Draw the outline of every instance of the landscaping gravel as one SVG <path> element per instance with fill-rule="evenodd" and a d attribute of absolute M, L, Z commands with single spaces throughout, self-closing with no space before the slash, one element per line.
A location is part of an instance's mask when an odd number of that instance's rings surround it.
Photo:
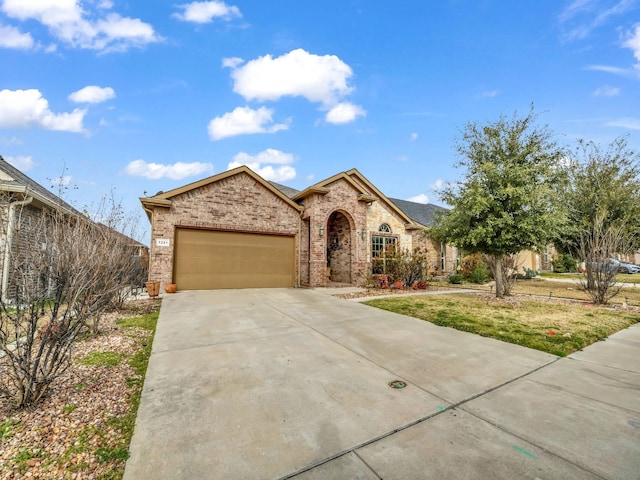
<path fill-rule="evenodd" d="M 123 448 L 124 436 L 117 422 L 132 408 L 128 400 L 134 388 L 141 388 L 140 379 L 133 368 L 129 366 L 127 358 L 143 348 L 152 332 L 137 327 L 125 328 L 116 325 L 116 319 L 137 316 L 158 309 L 158 301 L 138 300 L 131 303 L 126 310 L 107 314 L 101 319 L 99 335 L 78 340 L 74 348 L 71 367 L 53 383 L 48 395 L 34 406 L 21 410 L 12 409 L 9 405 L 0 405 L 0 479 L 32 478 L 37 479 L 87 479 L 114 478 L 113 473 L 122 468 L 127 457 L 127 449 Z M 120 361 L 115 365 L 106 365 L 101 362 L 81 362 L 94 352 L 113 352 L 110 357 Z"/>

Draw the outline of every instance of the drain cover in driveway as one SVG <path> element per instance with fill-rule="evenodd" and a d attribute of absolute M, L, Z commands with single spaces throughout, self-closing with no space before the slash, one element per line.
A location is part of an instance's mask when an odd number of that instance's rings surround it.
<path fill-rule="evenodd" d="M 401 389 L 406 387 L 407 386 L 406 382 L 399 380 L 395 380 L 393 381 L 388 383 L 388 385 L 392 388 L 397 389 Z"/>

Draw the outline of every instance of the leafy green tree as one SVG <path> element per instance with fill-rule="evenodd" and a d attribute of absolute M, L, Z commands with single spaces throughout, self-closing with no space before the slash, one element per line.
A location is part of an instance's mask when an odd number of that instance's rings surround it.
<path fill-rule="evenodd" d="M 595 303 L 606 303 L 621 290 L 615 284 L 616 271 L 609 260 L 613 256 L 635 252 L 640 248 L 640 155 L 628 147 L 626 137 L 620 137 L 604 147 L 580 139 L 575 150 L 568 153 L 569 167 L 569 181 L 563 197 L 568 209 L 568 223 L 564 234 L 557 239 L 556 247 L 585 261 L 586 277 L 582 287 Z"/>
<path fill-rule="evenodd" d="M 616 234 L 622 241 L 620 247 L 626 250 L 616 252 L 621 254 L 630 253 L 640 248 L 640 155 L 628 147 L 626 137 L 619 137 L 604 148 L 592 142 L 580 140 L 575 150 L 568 153 L 569 165 L 569 181 L 564 200 L 568 208 L 568 221 L 565 233 L 557 239 L 556 246 L 562 251 L 577 257 L 581 256 L 581 239 L 586 234 L 593 234 L 594 227 L 599 221 L 598 230 L 603 233 L 611 226 L 621 230 Z"/>
<path fill-rule="evenodd" d="M 564 183 L 564 171 L 560 167 L 563 154 L 547 127 L 536 125 L 537 116 L 532 106 L 528 114 L 520 118 L 516 112 L 511 118 L 502 114 L 498 120 L 483 125 L 473 121 L 466 125 L 456 143 L 456 149 L 462 159 L 455 166 L 464 169 L 463 178 L 456 183 L 448 185 L 441 193 L 441 199 L 453 208 L 441 214 L 439 221 L 439 232 L 451 243 L 469 253 L 480 252 L 492 257 L 496 284 L 496 297 L 502 297 L 505 293 L 503 284 L 502 263 L 504 258 L 524 250 L 543 246 L 551 242 L 560 232 L 564 224 L 565 215 L 555 187 Z"/>

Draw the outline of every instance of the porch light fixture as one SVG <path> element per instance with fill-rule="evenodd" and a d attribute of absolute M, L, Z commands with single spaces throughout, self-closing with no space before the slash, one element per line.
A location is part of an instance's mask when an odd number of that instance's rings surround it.
<path fill-rule="evenodd" d="M 361 233 L 361 239 L 364 241 L 366 238 L 366 232 L 363 228 L 360 233 Z"/>
<path fill-rule="evenodd" d="M 324 228 L 325 227 L 321 226 L 319 228 L 319 236 L 323 236 L 324 234 Z"/>

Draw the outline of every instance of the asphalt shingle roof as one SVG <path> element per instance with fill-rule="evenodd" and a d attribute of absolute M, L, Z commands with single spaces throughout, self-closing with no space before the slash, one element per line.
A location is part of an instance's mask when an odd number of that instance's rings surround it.
<path fill-rule="evenodd" d="M 425 204 L 392 198 L 388 198 L 392 202 L 410 218 L 414 221 L 424 226 L 432 226 L 434 223 L 434 212 L 446 210 L 445 208 L 431 204 Z"/>
<path fill-rule="evenodd" d="M 60 205 L 64 208 L 72 211 L 76 211 L 76 209 L 35 181 L 7 162 L 0 155 L 0 170 L 13 179 L 14 180 L 0 179 L 0 184 L 19 186 L 23 186 L 48 200 L 53 205 Z"/>
<path fill-rule="evenodd" d="M 272 181 L 269 181 L 270 184 L 281 192 L 285 195 L 290 198 L 292 198 L 300 192 L 300 191 L 290 187 L 283 185 L 277 183 Z"/>

